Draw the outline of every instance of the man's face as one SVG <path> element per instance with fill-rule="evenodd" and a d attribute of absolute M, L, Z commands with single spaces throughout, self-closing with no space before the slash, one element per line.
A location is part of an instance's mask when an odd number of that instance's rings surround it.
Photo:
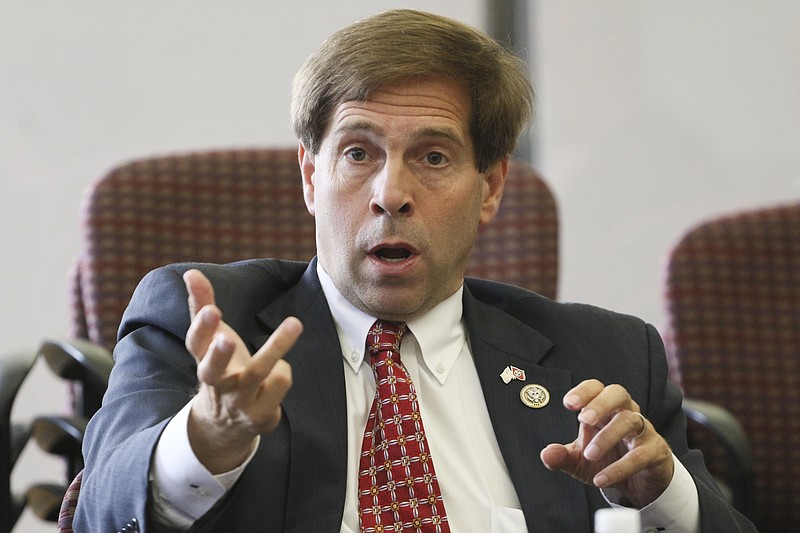
<path fill-rule="evenodd" d="M 344 102 L 335 109 L 318 154 L 314 155 L 301 146 L 299 152 L 307 210 L 316 217 L 318 259 L 338 289 L 353 305 L 373 316 L 393 320 L 409 320 L 425 313 L 460 287 L 479 223 L 489 222 L 497 211 L 507 171 L 507 158 L 482 173 L 478 173 L 469 126 L 471 107 L 467 92 L 458 84 L 445 80 L 416 80 L 382 88 L 366 102 Z"/>

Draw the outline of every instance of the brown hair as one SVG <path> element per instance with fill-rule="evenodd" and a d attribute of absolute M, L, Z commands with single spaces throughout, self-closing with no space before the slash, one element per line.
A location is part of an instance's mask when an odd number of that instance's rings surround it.
<path fill-rule="evenodd" d="M 386 85 L 414 78 L 446 77 L 461 83 L 468 89 L 472 102 L 470 126 L 478 170 L 482 172 L 514 149 L 520 132 L 533 113 L 533 93 L 523 62 L 485 34 L 449 18 L 413 10 L 393 10 L 357 22 L 334 33 L 305 62 L 294 78 L 292 94 L 292 124 L 296 135 L 310 152 L 317 154 L 332 114 L 338 105 L 347 101 L 366 101 L 372 92 Z"/>

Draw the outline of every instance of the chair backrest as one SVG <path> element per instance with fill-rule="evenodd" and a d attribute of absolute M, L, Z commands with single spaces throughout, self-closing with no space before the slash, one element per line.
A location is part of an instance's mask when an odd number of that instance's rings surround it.
<path fill-rule="evenodd" d="M 557 206 L 553 192 L 538 172 L 530 166 L 520 161 L 512 160 L 500 208 L 496 218 L 489 224 L 480 226 L 466 275 L 501 281 L 530 289 L 552 299 L 556 299 L 559 261 L 559 239 Z"/>
<path fill-rule="evenodd" d="M 205 151 L 137 160 L 115 168 L 88 189 L 82 212 L 83 247 L 72 269 L 73 334 L 113 350 L 120 318 L 138 281 L 151 269 L 169 263 L 188 260 L 221 263 L 253 257 L 273 257 L 309 261 L 315 254 L 314 219 L 304 208 L 296 148 Z M 500 213 L 495 221 L 480 230 L 468 273 L 521 285 L 555 298 L 558 263 L 558 229 L 556 205 L 548 186 L 530 166 L 513 161 Z"/>
<path fill-rule="evenodd" d="M 756 477 L 754 519 L 761 532 L 785 531 L 789 524 L 800 524 L 800 203 L 737 213 L 707 221 L 687 232 L 670 252 L 666 264 L 665 291 L 668 319 L 665 335 L 674 381 L 680 384 L 688 396 L 713 402 L 726 408 L 740 421 L 750 441 Z M 722 468 L 722 451 L 704 448 L 710 470 Z"/>
<path fill-rule="evenodd" d="M 254 257 L 273 256 L 294 259 L 310 259 L 315 254 L 314 219 L 304 210 L 296 149 L 253 149 L 198 152 L 137 160 L 116 167 L 89 188 L 82 208 L 82 249 L 73 267 L 73 333 L 112 350 L 121 316 L 136 285 L 147 272 L 159 266 L 178 261 L 225 262 Z"/>

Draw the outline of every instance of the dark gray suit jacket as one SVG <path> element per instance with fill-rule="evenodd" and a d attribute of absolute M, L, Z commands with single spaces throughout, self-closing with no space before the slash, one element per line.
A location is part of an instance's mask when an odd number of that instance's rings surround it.
<path fill-rule="evenodd" d="M 197 388 L 195 361 L 183 346 L 189 320 L 182 272 L 191 267 L 198 267 L 210 278 L 225 319 L 255 351 L 287 315 L 297 316 L 305 325 L 304 333 L 286 357 L 292 366 L 294 383 L 283 404 L 283 417 L 277 429 L 263 438 L 254 458 L 228 496 L 197 525 L 196 531 L 250 532 L 255 531 L 338 532 L 344 507 L 347 433 L 343 363 L 334 323 L 315 271 L 315 264 L 268 260 L 252 260 L 230 265 L 172 265 L 145 276 L 123 318 L 115 365 L 103 406 L 88 426 L 84 447 L 86 470 L 75 519 L 76 531 L 116 531 L 136 517 L 143 531 L 157 531 L 148 519 L 148 475 L 152 453 L 166 422 L 191 399 Z M 687 450 L 680 392 L 666 381 L 666 364 L 661 341 L 654 328 L 635 318 L 584 305 L 556 303 L 534 293 L 494 282 L 467 278 L 464 294 L 464 315 L 472 351 L 494 430 L 531 532 L 591 532 L 593 511 L 606 505 L 599 491 L 543 466 L 538 452 L 551 442 L 571 442 L 577 434 L 576 414 L 565 409 L 559 400 L 572 387 L 588 377 L 624 385 L 693 476 L 699 488 L 703 531 L 754 531 L 747 521 L 723 502 L 703 464 L 700 453 Z M 509 365 L 525 369 L 528 383 L 545 385 L 553 399 L 545 409 L 529 409 L 519 400 L 520 380 L 505 384 L 498 375 Z"/>

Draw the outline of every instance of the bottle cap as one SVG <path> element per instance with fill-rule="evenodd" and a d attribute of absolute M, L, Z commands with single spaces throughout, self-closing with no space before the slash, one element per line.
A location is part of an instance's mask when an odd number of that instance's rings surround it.
<path fill-rule="evenodd" d="M 639 512 L 633 509 L 606 508 L 598 510 L 595 514 L 595 523 L 594 527 L 595 533 L 641 533 L 641 521 Z"/>

